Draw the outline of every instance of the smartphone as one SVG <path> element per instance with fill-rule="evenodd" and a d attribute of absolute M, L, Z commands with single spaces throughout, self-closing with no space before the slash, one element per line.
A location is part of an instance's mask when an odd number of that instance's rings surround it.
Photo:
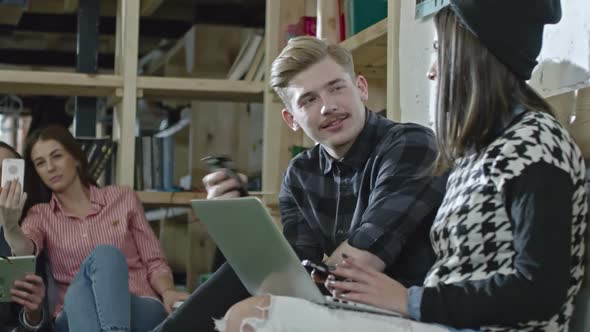
<path fill-rule="evenodd" d="M 304 260 L 301 262 L 303 266 L 314 271 L 321 278 L 326 278 L 331 274 L 332 274 L 329 267 L 324 263 L 323 262 L 319 263 L 315 263 L 309 260 Z M 341 281 L 345 280 L 345 279 L 339 276 L 333 275 L 337 279 L 335 280 Z"/>
<path fill-rule="evenodd" d="M 12 158 L 5 158 L 2 163 L 2 176 L 0 182 L 0 187 L 5 187 L 6 183 L 14 179 L 18 179 L 21 185 L 21 189 L 24 184 L 24 159 Z"/>
<path fill-rule="evenodd" d="M 323 278 L 327 278 L 330 274 L 328 266 L 324 263 L 315 263 L 309 260 L 304 260 L 301 262 L 304 267 L 314 270 L 319 276 Z"/>
<path fill-rule="evenodd" d="M 201 159 L 207 166 L 209 172 L 211 173 L 219 170 L 224 169 L 227 175 L 232 178 L 236 179 L 241 185 L 239 189 L 240 197 L 249 196 L 245 185 L 239 177 L 235 168 L 233 161 L 228 157 L 224 155 L 213 155 Z"/>
<path fill-rule="evenodd" d="M 179 308 L 184 302 L 185 301 L 178 301 L 174 303 L 172 307 L 173 310 L 175 310 Z"/>

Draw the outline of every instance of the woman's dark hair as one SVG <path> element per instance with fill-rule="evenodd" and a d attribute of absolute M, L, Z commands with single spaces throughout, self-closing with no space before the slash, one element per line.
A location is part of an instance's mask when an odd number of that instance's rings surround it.
<path fill-rule="evenodd" d="M 452 10 L 448 7 L 438 12 L 435 17 L 435 24 L 438 35 L 438 86 L 436 106 L 436 128 L 439 153 L 435 172 L 440 174 L 452 166 L 454 160 L 465 155 L 467 151 L 479 151 L 491 143 L 497 136 L 497 130 L 501 121 L 511 118 L 512 112 L 518 105 L 522 105 L 526 111 L 535 111 L 553 114 L 551 107 L 522 80 L 515 75 L 484 46 L 475 35 L 465 28 Z"/>
<path fill-rule="evenodd" d="M 34 205 L 38 203 L 46 202 L 47 200 L 42 198 L 39 191 L 40 187 L 40 181 L 36 182 L 33 178 L 32 180 L 30 175 L 35 173 L 34 169 L 30 169 L 29 167 L 25 167 L 25 174 L 23 188 L 23 192 L 26 192 L 28 196 L 27 200 L 24 205 L 21 217 L 21 222 L 26 215 L 29 209 Z M 22 158 L 20 154 L 10 145 L 0 140 L 0 149 L 6 149 L 12 153 L 14 158 Z"/>
<path fill-rule="evenodd" d="M 54 140 L 61 144 L 66 151 L 79 163 L 77 170 L 82 184 L 86 187 L 92 185 L 96 186 L 97 184 L 90 174 L 87 159 L 79 144 L 68 130 L 67 128 L 60 126 L 53 125 L 34 130 L 28 137 L 25 146 L 25 161 L 34 169 L 34 164 L 31 158 L 32 149 L 38 141 Z M 36 171 L 35 170 L 35 175 L 40 183 L 42 183 Z M 49 190 L 44 184 L 45 190 Z"/>
<path fill-rule="evenodd" d="M 5 141 L 0 141 L 0 148 L 3 148 L 10 151 L 14 156 L 14 158 L 22 158 L 20 154 L 10 145 L 4 142 Z"/>

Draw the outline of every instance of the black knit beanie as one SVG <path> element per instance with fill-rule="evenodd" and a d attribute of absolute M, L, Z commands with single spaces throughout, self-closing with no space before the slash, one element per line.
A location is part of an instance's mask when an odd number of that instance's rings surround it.
<path fill-rule="evenodd" d="M 561 20 L 561 9 L 560 0 L 450 0 L 451 9 L 455 12 L 462 22 L 489 50 L 493 54 L 519 77 L 524 80 L 530 79 L 533 69 L 538 64 L 536 60 L 541 50 L 544 26 L 546 24 L 555 24 Z"/>

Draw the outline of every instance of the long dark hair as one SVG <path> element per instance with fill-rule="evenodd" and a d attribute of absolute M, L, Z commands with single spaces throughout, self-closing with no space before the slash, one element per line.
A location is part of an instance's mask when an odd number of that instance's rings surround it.
<path fill-rule="evenodd" d="M 436 171 L 440 173 L 448 169 L 456 159 L 463 156 L 470 150 L 479 151 L 491 143 L 497 136 L 498 124 L 504 119 L 509 119 L 515 107 L 521 105 L 528 111 L 535 111 L 553 114 L 551 107 L 522 80 L 515 75 L 482 44 L 477 37 L 464 27 L 451 9 L 447 6 L 435 15 L 435 23 L 438 35 L 438 86 L 436 106 L 436 127 L 439 150 Z"/>
<path fill-rule="evenodd" d="M 28 196 L 27 200 L 24 205 L 21 217 L 21 222 L 26 215 L 29 209 L 35 204 L 40 203 L 44 201 L 38 193 L 39 188 L 38 184 L 34 180 L 30 179 L 30 175 L 35 172 L 25 167 L 25 171 L 24 182 L 26 183 L 21 184 L 23 192 L 26 192 Z M 13 158 L 22 158 L 20 154 L 10 145 L 3 141 L 0 141 L 0 149 L 5 149 L 9 151 L 13 156 Z"/>
<path fill-rule="evenodd" d="M 87 188 L 92 185 L 96 186 L 97 184 L 90 174 L 87 159 L 79 144 L 68 130 L 64 127 L 55 125 L 52 125 L 35 130 L 28 137 L 25 146 L 25 160 L 27 164 L 34 169 L 34 165 L 31 156 L 32 149 L 38 141 L 54 140 L 60 143 L 64 148 L 79 164 L 77 170 L 82 184 Z M 40 183 L 42 183 L 36 171 L 34 173 Z M 50 190 L 44 184 L 43 184 L 46 190 Z"/>
<path fill-rule="evenodd" d="M 20 154 L 10 145 L 4 142 L 5 141 L 0 141 L 0 148 L 1 148 L 5 149 L 9 151 L 13 154 L 14 158 L 22 158 Z"/>

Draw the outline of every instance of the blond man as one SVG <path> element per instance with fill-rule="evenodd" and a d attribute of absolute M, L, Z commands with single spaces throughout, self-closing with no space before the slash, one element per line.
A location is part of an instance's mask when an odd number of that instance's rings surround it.
<path fill-rule="evenodd" d="M 284 235 L 302 260 L 307 259 L 318 262 L 327 256 L 326 263 L 332 265 L 341 260 L 344 253 L 374 267 L 408 286 L 420 284 L 434 260 L 434 254 L 428 238 L 428 231 L 444 193 L 445 177 L 432 177 L 432 165 L 437 155 L 433 133 L 427 128 L 414 124 L 395 123 L 368 110 L 363 104 L 369 98 L 368 84 L 365 78 L 355 74 L 352 56 L 346 49 L 312 37 L 298 37 L 291 40 L 272 65 L 270 83 L 284 103 L 282 119 L 294 131 L 302 130 L 318 144 L 294 158 L 286 171 L 279 196 L 281 217 L 284 228 Z M 231 305 L 249 295 L 227 264 L 220 268 L 210 281 L 197 290 L 171 320 L 185 321 L 181 312 L 192 312 L 193 324 L 187 325 L 199 331 L 212 329 L 211 317 L 221 317 Z M 208 174 L 203 180 L 210 199 L 239 196 L 240 181 L 229 178 L 224 171 Z M 187 326 L 169 322 L 166 331 Z"/>

